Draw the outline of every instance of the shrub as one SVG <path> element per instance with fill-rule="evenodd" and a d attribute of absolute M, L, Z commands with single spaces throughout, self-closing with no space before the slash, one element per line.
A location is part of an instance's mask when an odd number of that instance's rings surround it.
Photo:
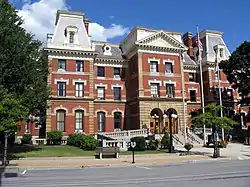
<path fill-rule="evenodd" d="M 188 152 L 193 148 L 193 144 L 189 143 L 186 143 L 184 146 L 184 147 Z"/>
<path fill-rule="evenodd" d="M 32 136 L 31 134 L 24 134 L 21 140 L 22 144 L 31 144 Z"/>
<path fill-rule="evenodd" d="M 93 136 L 89 135 L 81 135 L 84 137 L 80 139 L 81 141 L 80 148 L 84 150 L 92 150 L 96 149 L 96 148 L 99 144 L 98 140 L 96 140 Z"/>
<path fill-rule="evenodd" d="M 79 147 L 81 146 L 84 136 L 82 134 L 76 133 L 74 134 L 70 134 L 68 138 L 67 139 L 67 144 L 72 146 Z"/>
<path fill-rule="evenodd" d="M 159 146 L 159 141 L 157 140 L 150 140 L 148 145 L 148 149 L 151 150 L 157 150 Z"/>
<path fill-rule="evenodd" d="M 145 137 L 133 137 L 132 139 L 131 137 L 131 142 L 136 142 L 135 152 L 136 151 L 145 151 L 146 149 L 146 144 Z M 132 150 L 131 146 L 129 149 Z"/>
<path fill-rule="evenodd" d="M 162 138 L 161 143 L 162 147 L 166 149 L 169 148 L 170 144 L 170 140 L 168 132 L 165 132 L 163 137 Z"/>
<path fill-rule="evenodd" d="M 47 132 L 47 144 L 50 145 L 60 145 L 61 143 L 62 138 L 63 134 L 63 132 L 55 130 L 56 131 L 53 131 Z"/>

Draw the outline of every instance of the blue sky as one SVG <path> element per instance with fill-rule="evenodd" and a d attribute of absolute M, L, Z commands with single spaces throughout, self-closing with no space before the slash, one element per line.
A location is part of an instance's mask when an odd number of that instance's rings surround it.
<path fill-rule="evenodd" d="M 228 47 L 231 52 L 241 43 L 246 40 L 250 41 L 250 26 L 249 22 L 250 16 L 250 0 L 241 0 L 237 1 L 233 0 L 197 0 L 187 1 L 181 0 L 177 1 L 171 0 L 104 0 L 66 0 L 65 5 L 69 10 L 84 12 L 91 21 L 99 24 L 105 28 L 109 28 L 113 24 L 119 25 L 125 28 L 131 29 L 136 26 L 142 26 L 155 29 L 163 29 L 171 31 L 175 31 L 184 33 L 189 31 L 195 34 L 197 24 L 199 25 L 200 31 L 206 29 L 216 30 L 224 32 L 224 39 Z M 27 0 L 12 0 L 17 9 L 23 9 L 24 2 L 31 4 L 38 2 L 50 2 L 51 6 L 57 7 L 59 5 L 52 5 L 53 1 L 60 4 L 59 8 L 62 8 L 60 2 L 65 0 L 36 0 L 31 1 Z M 109 41 L 117 43 L 123 39 L 126 35 L 118 34 L 107 38 Z"/>

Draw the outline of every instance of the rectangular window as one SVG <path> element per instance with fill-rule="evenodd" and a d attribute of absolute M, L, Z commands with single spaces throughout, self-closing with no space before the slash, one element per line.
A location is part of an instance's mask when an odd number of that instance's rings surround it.
<path fill-rule="evenodd" d="M 166 62 L 165 65 L 165 72 L 168 73 L 173 73 L 173 66 L 171 62 Z"/>
<path fill-rule="evenodd" d="M 106 119 L 105 114 L 104 112 L 98 112 L 97 115 L 98 120 L 97 118 L 98 122 L 98 131 L 100 132 L 104 132 L 105 130 L 105 123 Z"/>
<path fill-rule="evenodd" d="M 215 80 L 221 80 L 221 76 L 220 71 L 216 71 L 215 74 Z"/>
<path fill-rule="evenodd" d="M 196 102 L 196 90 L 190 90 L 190 101 L 192 102 Z"/>
<path fill-rule="evenodd" d="M 70 33 L 69 31 L 69 43 L 74 43 L 74 39 L 75 33 L 71 31 Z"/>
<path fill-rule="evenodd" d="M 60 96 L 66 96 L 66 83 L 64 82 L 57 82 L 57 88 L 58 92 L 57 95 Z"/>
<path fill-rule="evenodd" d="M 84 93 L 84 83 L 75 83 L 76 93 L 76 95 L 74 96 L 79 97 L 83 97 Z"/>
<path fill-rule="evenodd" d="M 223 54 L 223 49 L 221 47 L 219 50 L 220 56 L 222 59 L 224 55 Z"/>
<path fill-rule="evenodd" d="M 83 61 L 76 61 L 76 72 L 83 72 L 84 70 Z"/>
<path fill-rule="evenodd" d="M 113 88 L 114 92 L 114 100 L 121 100 L 121 88 L 119 87 L 115 87 Z"/>
<path fill-rule="evenodd" d="M 114 67 L 114 78 L 120 78 L 120 68 L 116 67 Z"/>
<path fill-rule="evenodd" d="M 57 130 L 60 131 L 65 132 L 65 111 L 64 110 L 61 110 L 57 111 L 57 119 L 56 117 L 57 121 Z"/>
<path fill-rule="evenodd" d="M 157 83 L 151 83 L 150 87 L 151 95 L 151 96 L 155 97 L 159 97 L 159 84 Z"/>
<path fill-rule="evenodd" d="M 60 59 L 58 61 L 58 71 L 59 69 L 62 70 L 66 71 L 66 60 Z"/>
<path fill-rule="evenodd" d="M 173 98 L 175 94 L 174 91 L 175 93 L 174 88 L 174 84 L 166 84 L 166 96 L 169 98 Z"/>
<path fill-rule="evenodd" d="M 190 82 L 194 82 L 195 80 L 195 73 L 189 73 L 189 80 Z"/>
<path fill-rule="evenodd" d="M 75 126 L 75 130 L 82 130 L 83 128 L 83 122 L 84 112 L 80 110 L 79 110 L 75 112 L 75 124 L 76 122 Z"/>
<path fill-rule="evenodd" d="M 99 77 L 104 77 L 105 75 L 105 68 L 103 67 L 98 66 L 97 68 L 98 68 L 97 72 L 98 70 L 97 75 Z"/>
<path fill-rule="evenodd" d="M 103 87 L 97 87 L 97 98 L 100 100 L 104 100 L 105 98 L 105 88 Z"/>
<path fill-rule="evenodd" d="M 158 72 L 158 62 L 156 61 L 150 61 L 150 72 L 154 72 L 152 73 Z"/>

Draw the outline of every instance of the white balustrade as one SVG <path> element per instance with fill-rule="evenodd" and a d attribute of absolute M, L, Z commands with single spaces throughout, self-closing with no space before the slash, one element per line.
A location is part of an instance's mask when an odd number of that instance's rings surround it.
<path fill-rule="evenodd" d="M 143 137 L 147 136 L 147 129 L 139 129 L 137 130 L 130 130 L 126 131 L 112 132 L 104 132 L 99 134 L 112 138 L 117 139 L 121 139 L 125 137 L 131 137 L 129 138 L 139 136 L 145 136 Z"/>

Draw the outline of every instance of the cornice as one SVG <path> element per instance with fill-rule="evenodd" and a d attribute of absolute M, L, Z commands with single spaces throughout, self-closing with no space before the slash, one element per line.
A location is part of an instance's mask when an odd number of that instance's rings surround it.
<path fill-rule="evenodd" d="M 122 59 L 108 58 L 95 58 L 95 62 L 103 62 L 118 63 L 126 63 L 126 65 L 129 61 L 130 60 Z"/>
<path fill-rule="evenodd" d="M 89 51 L 73 50 L 63 49 L 47 48 L 42 49 L 47 53 L 50 54 L 55 54 L 67 56 L 91 56 L 93 57 L 99 54 L 98 52 L 94 51 Z"/>
<path fill-rule="evenodd" d="M 183 64 L 184 69 L 187 70 L 197 70 L 198 68 L 198 66 L 194 65 L 187 65 Z"/>

